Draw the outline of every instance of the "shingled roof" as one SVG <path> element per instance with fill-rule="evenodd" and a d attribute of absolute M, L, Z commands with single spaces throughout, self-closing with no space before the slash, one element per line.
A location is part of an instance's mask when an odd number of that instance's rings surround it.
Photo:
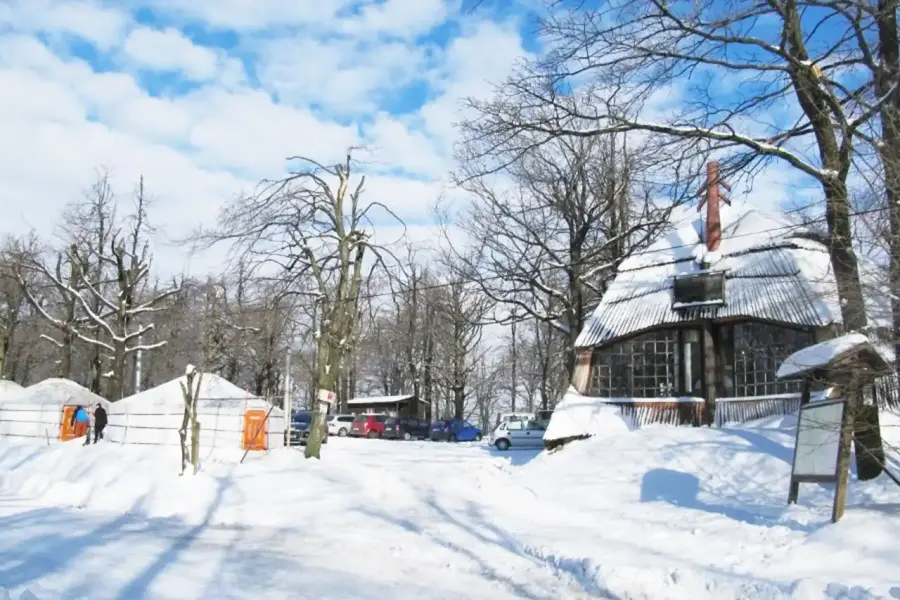
<path fill-rule="evenodd" d="M 705 222 L 701 216 L 623 262 L 600 304 L 589 318 L 576 343 L 577 347 L 591 347 L 664 325 L 711 319 L 744 317 L 799 326 L 827 326 L 841 321 L 835 281 L 827 248 L 810 236 L 810 232 L 787 221 L 743 205 L 721 206 L 722 240 L 717 253 L 710 257 L 704 240 Z M 675 277 L 704 272 L 724 272 L 726 283 L 726 303 L 718 305 L 700 305 L 673 309 L 672 291 Z M 712 264 L 704 268 L 704 257 Z"/>

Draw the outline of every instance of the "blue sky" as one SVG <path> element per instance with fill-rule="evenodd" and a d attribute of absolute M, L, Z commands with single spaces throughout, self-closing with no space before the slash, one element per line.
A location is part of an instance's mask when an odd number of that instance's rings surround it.
<path fill-rule="evenodd" d="M 100 168 L 108 169 L 124 199 L 141 173 L 157 202 L 157 220 L 171 237 L 213 220 L 222 205 L 263 178 L 282 174 L 286 156 L 302 154 L 327 162 L 340 157 L 349 146 L 365 146 L 370 196 L 392 207 L 410 228 L 412 238 L 434 237 L 433 203 L 439 198 L 457 200 L 446 184 L 456 132 L 451 125 L 462 118 L 461 100 L 468 96 L 484 97 L 535 44 L 525 10 L 519 4 L 489 0 L 474 11 L 456 1 L 434 0 L 51 0 L 11 0 L 0 4 L 0 126 L 15 142 L 0 153 L 0 201 L 9 216 L 3 229 L 14 232 L 33 227 L 50 232 L 64 203 L 79 199 Z M 160 250 L 175 267 L 181 258 L 177 247 Z"/>

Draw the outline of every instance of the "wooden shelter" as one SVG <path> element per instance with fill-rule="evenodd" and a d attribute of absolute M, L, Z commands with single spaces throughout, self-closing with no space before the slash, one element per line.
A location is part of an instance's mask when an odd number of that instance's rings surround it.
<path fill-rule="evenodd" d="M 347 400 L 347 410 L 353 414 L 384 414 L 394 417 L 410 417 L 424 419 L 429 417 L 427 403 L 414 395 L 402 395 L 375 397 L 363 397 Z"/>

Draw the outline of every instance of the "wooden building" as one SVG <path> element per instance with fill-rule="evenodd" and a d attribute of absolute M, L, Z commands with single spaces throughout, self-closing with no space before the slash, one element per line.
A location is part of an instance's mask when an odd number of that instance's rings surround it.
<path fill-rule="evenodd" d="M 841 314 L 828 249 L 815 235 L 786 221 L 747 206 L 720 205 L 717 165 L 709 164 L 707 192 L 698 217 L 622 263 L 614 279 L 576 341 L 578 358 L 572 384 L 578 394 L 620 406 L 640 422 L 701 423 L 735 421 L 794 411 L 799 405 L 801 388 L 798 380 L 780 380 L 776 375 L 782 361 L 797 350 L 834 336 L 840 329 Z"/>
<path fill-rule="evenodd" d="M 354 415 L 363 414 L 383 414 L 394 417 L 411 417 L 423 419 L 428 419 L 430 411 L 426 402 L 413 395 L 395 395 L 397 396 L 367 397 L 355 398 L 347 401 L 347 410 Z"/>

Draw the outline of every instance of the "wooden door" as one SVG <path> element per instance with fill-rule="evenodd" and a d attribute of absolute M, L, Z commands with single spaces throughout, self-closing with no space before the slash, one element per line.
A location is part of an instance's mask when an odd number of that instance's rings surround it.
<path fill-rule="evenodd" d="M 71 440 L 76 438 L 75 428 L 72 422 L 72 420 L 75 410 L 75 406 L 64 406 L 61 412 L 61 420 L 59 434 L 59 439 L 64 442 Z"/>
<path fill-rule="evenodd" d="M 243 429 L 243 442 L 242 446 L 244 450 L 267 450 L 267 412 L 259 409 L 254 409 L 245 411 Z"/>

